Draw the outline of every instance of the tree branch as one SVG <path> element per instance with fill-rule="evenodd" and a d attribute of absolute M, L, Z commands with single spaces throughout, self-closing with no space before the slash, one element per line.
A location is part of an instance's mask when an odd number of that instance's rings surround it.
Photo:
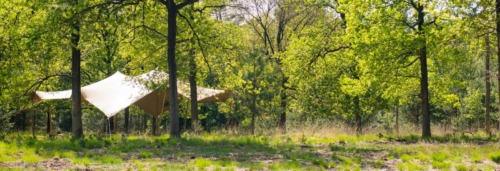
<path fill-rule="evenodd" d="M 336 52 L 341 50 L 350 48 L 350 46 L 342 46 L 340 47 L 339 47 L 335 49 L 328 49 L 324 51 L 326 52 L 322 54 L 324 55 L 319 55 L 319 54 L 314 56 L 310 61 L 308 64 L 308 66 L 311 66 L 313 62 L 314 63 L 320 56 L 323 58 L 328 54 L 331 53 Z"/>
<path fill-rule="evenodd" d="M 185 20 L 186 20 L 187 23 L 195 37 L 196 37 L 198 46 L 199 46 L 202 52 L 202 55 L 204 59 L 205 64 L 206 63 L 210 73 L 212 72 L 212 70 L 209 63 L 205 53 L 205 51 L 201 44 L 201 41 L 193 26 L 187 17 L 186 17 L 180 13 L 178 13 L 179 16 Z"/>
<path fill-rule="evenodd" d="M 180 9 L 190 4 L 192 4 L 199 1 L 200 0 L 187 0 L 183 2 L 177 5 L 176 4 L 176 9 Z"/>

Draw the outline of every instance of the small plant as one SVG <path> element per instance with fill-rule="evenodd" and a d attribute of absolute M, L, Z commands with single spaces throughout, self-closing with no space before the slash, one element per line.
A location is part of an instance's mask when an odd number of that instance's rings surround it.
<path fill-rule="evenodd" d="M 21 158 L 22 161 L 28 163 L 36 163 L 40 161 L 40 159 L 37 155 L 31 154 L 24 154 Z"/>
<path fill-rule="evenodd" d="M 315 159 L 311 162 L 315 165 L 316 165 L 320 166 L 324 168 L 328 168 L 329 167 L 325 160 L 319 159 Z"/>
<path fill-rule="evenodd" d="M 202 170 L 207 167 L 212 165 L 212 161 L 204 158 L 199 158 L 195 159 L 192 163 L 196 166 L 201 170 Z"/>
<path fill-rule="evenodd" d="M 459 165 L 454 166 L 454 169 L 458 171 L 465 171 L 469 170 L 466 165 L 461 164 Z"/>
<path fill-rule="evenodd" d="M 331 145 L 330 147 L 331 151 L 340 151 L 344 148 L 343 147 L 336 145 Z"/>
<path fill-rule="evenodd" d="M 490 157 L 491 160 L 498 164 L 500 164 L 500 153 L 496 152 L 498 153 L 491 154 Z"/>
<path fill-rule="evenodd" d="M 106 143 L 104 141 L 93 138 L 88 138 L 90 139 L 85 140 L 84 147 L 87 148 L 92 149 L 96 148 L 100 148 L 104 147 Z"/>
<path fill-rule="evenodd" d="M 451 166 L 452 165 L 448 162 L 436 161 L 432 161 L 431 164 L 433 168 L 438 169 L 449 169 Z"/>
<path fill-rule="evenodd" d="M 154 155 L 152 153 L 145 151 L 140 151 L 139 156 L 139 158 L 150 158 Z"/>
<path fill-rule="evenodd" d="M 397 166 L 398 170 L 425 170 L 428 169 L 420 165 L 413 163 L 403 163 L 401 164 L 400 164 Z"/>
<path fill-rule="evenodd" d="M 409 162 L 412 158 L 413 160 L 413 157 L 409 155 L 405 154 L 404 153 L 401 157 L 401 160 L 404 162 Z"/>
<path fill-rule="evenodd" d="M 86 158 L 77 158 L 73 160 L 73 164 L 81 164 L 85 166 L 89 166 L 90 164 L 90 159 Z"/>
<path fill-rule="evenodd" d="M 122 162 L 122 159 L 120 158 L 115 157 L 111 156 L 104 156 L 100 158 L 100 162 L 107 164 L 118 164 Z"/>
<path fill-rule="evenodd" d="M 443 152 L 436 152 L 438 153 L 433 153 L 431 157 L 433 161 L 440 162 L 441 162 L 448 158 L 449 156 L 449 155 Z"/>

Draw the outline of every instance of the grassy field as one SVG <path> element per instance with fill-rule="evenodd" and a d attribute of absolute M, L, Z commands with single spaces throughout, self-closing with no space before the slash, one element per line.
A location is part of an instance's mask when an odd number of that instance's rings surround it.
<path fill-rule="evenodd" d="M 227 134 L 214 134 L 195 135 L 184 134 L 182 139 L 172 139 L 167 136 L 156 137 L 142 136 L 132 136 L 124 137 L 117 135 L 110 137 L 97 137 L 89 136 L 84 140 L 72 140 L 62 137 L 50 139 L 41 135 L 34 139 L 26 134 L 12 134 L 0 136 L 0 170 L 72 170 L 76 169 L 85 170 L 376 170 L 380 169 L 389 170 L 487 170 L 500 169 L 500 148 L 495 139 L 490 139 L 483 135 L 442 136 L 422 141 L 420 137 L 411 135 L 398 137 L 378 135 L 355 136 L 338 134 L 320 135 L 289 134 L 285 135 L 242 136 Z"/>

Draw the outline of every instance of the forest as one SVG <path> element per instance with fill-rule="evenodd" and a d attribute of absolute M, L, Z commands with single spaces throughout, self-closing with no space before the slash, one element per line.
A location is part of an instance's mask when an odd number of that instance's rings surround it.
<path fill-rule="evenodd" d="M 500 170 L 500 0 L 5 0 L 0 5 L 0 170 L 298 170 Z M 138 76 L 153 70 L 167 72 L 169 78 L 158 83 L 146 83 L 150 89 L 166 90 L 161 114 L 153 115 L 132 104 L 110 117 L 85 98 L 84 87 L 121 73 L 130 76 Z M 231 95 L 225 100 L 199 101 L 201 88 L 223 90 Z M 37 92 L 63 91 L 72 93 L 65 99 L 34 101 Z M 188 95 L 182 96 L 177 92 L 185 88 Z M 180 87 L 178 82 L 185 82 L 188 87 Z M 111 99 L 110 104 L 121 99 Z"/>

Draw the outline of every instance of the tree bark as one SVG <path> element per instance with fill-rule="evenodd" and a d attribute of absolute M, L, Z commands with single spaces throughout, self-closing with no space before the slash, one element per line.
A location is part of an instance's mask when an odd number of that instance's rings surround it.
<path fill-rule="evenodd" d="M 198 125 L 198 111 L 197 92 L 197 84 L 196 80 L 197 68 L 195 60 L 194 51 L 195 50 L 191 50 L 191 57 L 189 65 L 190 65 L 190 73 L 189 77 L 190 87 L 190 95 L 191 123 L 192 124 L 191 127 L 192 130 L 197 130 L 195 129 Z"/>
<path fill-rule="evenodd" d="M 144 113 L 143 114 L 142 127 L 142 131 L 145 132 L 146 132 L 147 128 L 147 126 L 148 114 Z"/>
<path fill-rule="evenodd" d="M 396 135 L 399 135 L 399 105 L 396 106 L 395 115 L 395 120 L 396 118 L 395 125 Z"/>
<path fill-rule="evenodd" d="M 490 42 L 489 37 L 487 34 L 485 37 L 486 48 L 485 65 L 485 80 L 486 86 L 485 109 L 485 132 L 491 136 L 490 123 L 491 118 L 490 115 L 490 100 L 491 94 L 490 75 Z"/>
<path fill-rule="evenodd" d="M 175 55 L 177 30 L 177 26 L 176 19 L 178 10 L 174 1 L 172 0 L 168 0 L 167 11 L 168 9 L 168 46 L 167 53 L 169 72 L 169 98 L 170 128 L 171 126 L 170 135 L 172 137 L 180 137 L 179 119 L 179 115 L 177 87 L 177 75 Z"/>
<path fill-rule="evenodd" d="M 354 99 L 354 103 L 355 107 L 354 111 L 355 115 L 355 128 L 357 136 L 362 135 L 362 123 L 360 101 L 358 96 L 357 95 Z"/>
<path fill-rule="evenodd" d="M 422 137 L 431 137 L 431 130 L 430 126 L 431 120 L 431 116 L 429 108 L 429 103 L 428 80 L 427 57 L 426 40 L 423 25 L 424 27 L 424 16 L 425 18 L 424 8 L 422 4 L 418 3 L 417 11 L 418 15 L 417 26 L 418 26 L 419 42 L 418 42 L 420 46 L 419 53 L 420 66 L 421 78 L 420 82 L 421 90 L 422 111 Z"/>
<path fill-rule="evenodd" d="M 124 110 L 124 116 L 125 114 L 124 118 L 125 116 L 124 121 L 124 130 L 127 135 L 129 132 L 129 124 L 130 114 L 129 114 L 130 112 L 129 107 L 126 107 Z"/>
<path fill-rule="evenodd" d="M 157 129 L 158 117 L 156 116 L 154 116 L 152 122 L 152 134 L 155 136 L 159 135 L 158 134 Z"/>
<path fill-rule="evenodd" d="M 36 138 L 36 118 L 35 114 L 36 114 L 34 110 L 31 110 L 32 118 L 32 137 L 35 138 Z"/>
<path fill-rule="evenodd" d="M 257 114 L 257 106 L 256 102 L 257 96 L 256 92 L 255 92 L 257 84 L 256 81 L 256 76 L 255 74 L 252 83 L 252 102 L 250 107 L 251 113 L 252 111 L 251 126 L 251 132 L 253 136 L 255 133 L 255 118 Z M 256 69 L 257 65 L 254 61 L 253 72 L 256 73 Z"/>
<path fill-rule="evenodd" d="M 495 2 L 496 20 L 496 24 L 497 42 L 497 47 L 498 67 L 498 77 L 497 75 L 498 83 L 499 83 L 498 86 L 499 92 L 500 90 L 500 0 L 496 0 Z M 500 131 L 500 121 L 498 125 L 498 127 Z M 500 98 L 500 92 L 499 94 L 499 100 Z M 500 132 L 499 131 L 499 136 L 500 136 Z M 499 104 L 500 106 L 500 103 Z M 500 142 L 500 139 L 499 140 Z"/>
<path fill-rule="evenodd" d="M 81 52 L 78 48 L 78 46 L 80 39 L 80 34 L 79 36 L 80 28 L 79 21 L 75 21 L 72 25 L 74 30 L 71 34 L 72 52 L 72 94 L 71 99 L 72 97 L 72 132 L 74 138 L 83 138 L 82 116 L 81 107 L 81 76 L 80 72 Z M 76 0 L 76 4 L 78 1 Z"/>
<path fill-rule="evenodd" d="M 52 114 L 51 107 L 50 105 L 46 105 L 48 106 L 47 119 L 47 133 L 50 135 L 52 131 Z"/>
<path fill-rule="evenodd" d="M 283 133 L 286 133 L 286 118 L 287 100 L 286 88 L 285 84 L 287 83 L 288 79 L 283 73 L 282 86 L 281 84 L 282 89 L 281 96 L 281 106 L 283 111 L 282 112 L 280 115 L 280 120 L 279 125 Z"/>
<path fill-rule="evenodd" d="M 254 97 L 252 99 L 251 111 L 252 113 L 251 118 L 252 116 L 251 121 L 251 132 L 253 136 L 255 133 L 255 118 L 257 113 L 256 104 L 256 98 L 254 94 Z"/>

